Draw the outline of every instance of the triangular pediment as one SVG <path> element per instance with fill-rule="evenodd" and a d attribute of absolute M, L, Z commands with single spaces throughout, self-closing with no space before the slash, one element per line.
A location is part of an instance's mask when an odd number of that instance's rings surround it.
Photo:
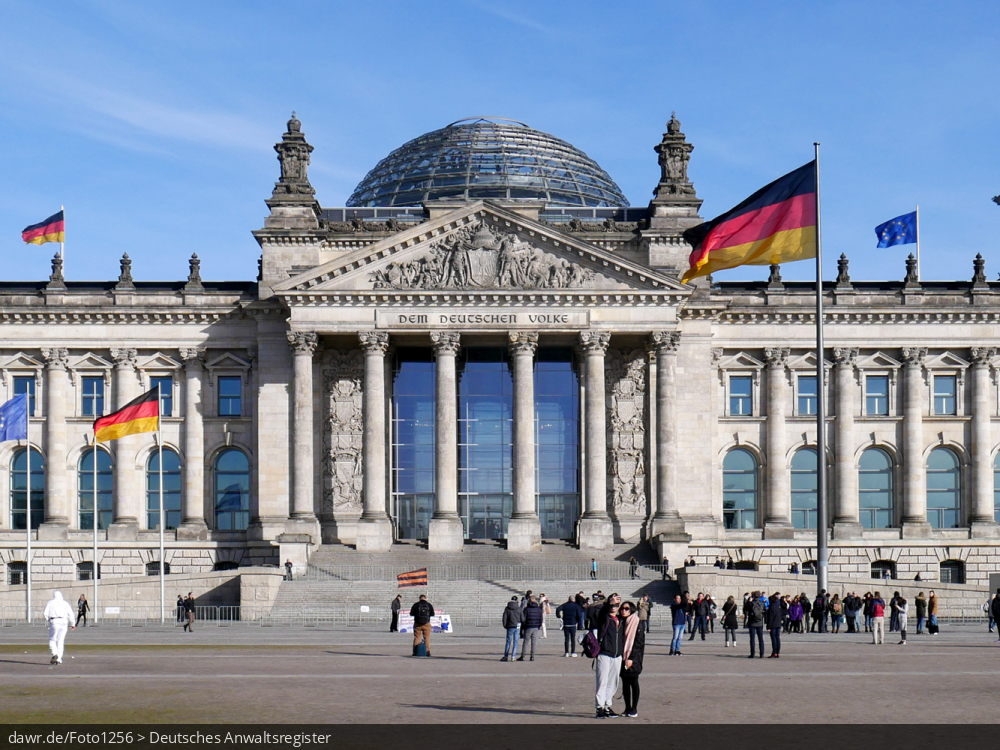
<path fill-rule="evenodd" d="M 70 365 L 70 369 L 76 370 L 85 369 L 110 369 L 113 367 L 112 363 L 91 352 L 89 352 L 74 359 Z"/>
<path fill-rule="evenodd" d="M 899 361 L 880 351 L 869 355 L 859 356 L 857 362 L 858 367 L 864 369 L 899 369 L 902 365 Z"/>
<path fill-rule="evenodd" d="M 764 368 L 764 364 L 745 352 L 739 352 L 734 354 L 722 357 L 719 361 L 719 368 L 726 370 L 737 370 L 741 369 L 748 370 L 759 370 Z"/>
<path fill-rule="evenodd" d="M 242 369 L 247 370 L 251 368 L 251 363 L 231 353 L 227 352 L 215 358 L 207 361 L 205 365 L 207 369 Z"/>
<path fill-rule="evenodd" d="M 524 293 L 597 292 L 601 293 L 672 292 L 686 296 L 692 289 L 663 274 L 491 203 L 476 202 L 395 234 L 376 243 L 299 274 L 273 287 L 277 295 L 310 293 L 390 291 L 413 292 L 477 292 Z"/>
<path fill-rule="evenodd" d="M 803 370 L 810 369 L 815 371 L 817 362 L 816 353 L 811 351 L 801 355 L 789 358 L 787 368 L 793 370 Z M 829 369 L 834 365 L 831 361 L 824 359 L 824 368 Z"/>
<path fill-rule="evenodd" d="M 164 354 L 158 352 L 139 361 L 138 368 L 146 370 L 176 370 L 182 367 L 181 363 Z"/>
<path fill-rule="evenodd" d="M 950 369 L 964 369 L 969 367 L 969 363 L 948 351 L 927 356 L 924 362 L 924 366 L 929 369 L 933 368 Z"/>
<path fill-rule="evenodd" d="M 6 360 L 3 365 L 3 369 L 39 369 L 43 367 L 43 363 L 22 352 L 19 352 Z"/>

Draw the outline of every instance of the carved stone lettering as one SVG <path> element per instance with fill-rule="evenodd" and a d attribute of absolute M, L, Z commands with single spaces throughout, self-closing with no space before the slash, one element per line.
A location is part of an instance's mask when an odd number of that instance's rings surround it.
<path fill-rule="evenodd" d="M 362 446 L 363 424 L 363 354 L 356 350 L 337 350 L 330 353 L 323 371 L 323 383 L 325 427 L 323 434 L 323 478 L 324 486 L 322 512 L 327 515 L 337 513 L 360 513 L 362 506 L 363 473 Z"/>

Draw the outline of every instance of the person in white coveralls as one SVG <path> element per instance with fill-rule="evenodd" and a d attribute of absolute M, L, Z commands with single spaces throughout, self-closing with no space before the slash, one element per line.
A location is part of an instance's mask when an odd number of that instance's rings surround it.
<path fill-rule="evenodd" d="M 64 643 L 68 628 L 75 631 L 74 620 L 75 614 L 71 605 L 65 601 L 61 591 L 55 591 L 52 598 L 46 605 L 43 611 L 43 617 L 47 620 L 49 631 L 49 648 L 52 655 L 49 664 L 61 664 L 64 651 Z"/>

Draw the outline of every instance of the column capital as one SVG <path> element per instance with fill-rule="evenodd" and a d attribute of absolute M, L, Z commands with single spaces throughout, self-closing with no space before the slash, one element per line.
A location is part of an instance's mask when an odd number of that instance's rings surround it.
<path fill-rule="evenodd" d="M 681 338 L 681 333 L 677 331 L 656 331 L 651 334 L 650 342 L 658 357 L 670 354 L 676 354 L 680 344 Z"/>
<path fill-rule="evenodd" d="M 366 331 L 358 333 L 360 345 L 366 355 L 371 354 L 382 356 L 386 354 L 389 344 L 388 332 Z"/>
<path fill-rule="evenodd" d="M 509 350 L 512 355 L 524 355 L 533 356 L 537 348 L 538 342 L 538 333 L 533 331 L 512 331 L 508 333 Z"/>
<path fill-rule="evenodd" d="M 764 358 L 766 363 L 769 367 L 776 368 L 784 367 L 787 362 L 789 355 L 789 348 L 776 347 L 774 348 L 766 348 L 764 352 Z"/>
<path fill-rule="evenodd" d="M 989 366 L 996 353 L 996 349 L 991 347 L 975 347 L 971 349 L 970 361 L 975 365 L 981 365 Z"/>
<path fill-rule="evenodd" d="M 294 354 L 312 357 L 316 350 L 319 342 L 317 334 L 313 332 L 293 331 L 288 331 L 286 335 L 289 345 Z"/>
<path fill-rule="evenodd" d="M 859 352 L 859 348 L 834 348 L 833 353 L 834 362 L 837 366 L 844 367 L 853 367 L 856 363 Z"/>
<path fill-rule="evenodd" d="M 45 360 L 47 368 L 51 370 L 61 370 L 65 371 L 68 367 L 68 350 L 64 348 L 55 348 L 53 349 L 42 349 L 42 355 Z"/>
<path fill-rule="evenodd" d="M 450 355 L 456 355 L 460 348 L 460 334 L 456 332 L 440 331 L 435 331 L 430 333 L 430 339 L 435 356 Z"/>
<path fill-rule="evenodd" d="M 902 360 L 905 365 L 916 366 L 922 365 L 927 352 L 927 348 L 902 348 L 901 355 Z"/>
<path fill-rule="evenodd" d="M 134 370 L 137 364 L 137 350 L 130 348 L 125 348 L 121 349 L 111 349 L 111 357 L 115 365 L 116 369 L 125 371 Z"/>
<path fill-rule="evenodd" d="M 610 333 L 605 331 L 582 331 L 579 335 L 580 344 L 587 355 L 594 354 L 603 356 L 606 352 L 610 341 Z"/>
<path fill-rule="evenodd" d="M 203 368 L 205 363 L 205 350 L 194 348 L 179 349 L 179 355 L 187 370 L 194 369 L 199 370 Z"/>

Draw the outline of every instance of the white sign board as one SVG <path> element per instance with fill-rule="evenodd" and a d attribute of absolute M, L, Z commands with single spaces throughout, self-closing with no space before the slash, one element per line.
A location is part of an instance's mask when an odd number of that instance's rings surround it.
<path fill-rule="evenodd" d="M 450 619 L 450 615 L 444 613 L 440 610 L 435 610 L 435 614 L 431 618 L 432 633 L 453 633 L 454 629 Z M 401 613 L 399 619 L 399 633 L 413 633 L 414 619 L 411 615 Z"/>
<path fill-rule="evenodd" d="M 105 614 L 120 614 L 120 607 L 115 607 L 109 606 L 105 608 Z"/>

